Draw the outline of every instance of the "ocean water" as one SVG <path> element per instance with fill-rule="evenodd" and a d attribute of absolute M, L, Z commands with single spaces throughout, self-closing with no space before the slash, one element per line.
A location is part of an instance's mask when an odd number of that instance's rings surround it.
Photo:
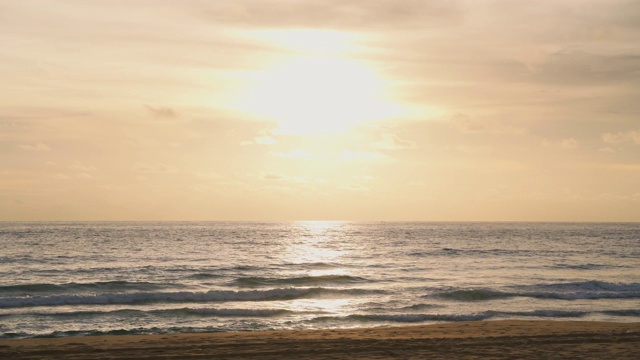
<path fill-rule="evenodd" d="M 599 320 L 623 322 L 640 321 L 640 223 L 418 223 L 298 222 L 266 223 L 240 222 L 197 222 L 13 223 L 0 223 L 0 338 L 110 334 L 131 334 L 365 327 L 497 319 L 554 319 Z"/>

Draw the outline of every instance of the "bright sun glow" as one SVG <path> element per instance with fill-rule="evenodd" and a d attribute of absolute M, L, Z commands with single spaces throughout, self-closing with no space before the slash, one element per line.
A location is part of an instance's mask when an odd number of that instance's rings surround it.
<path fill-rule="evenodd" d="M 260 39 L 284 48 L 290 50 L 307 53 L 322 54 L 346 54 L 356 50 L 355 42 L 358 38 L 353 34 L 337 31 L 313 29 L 297 29 L 295 30 L 261 30 L 258 35 Z"/>
<path fill-rule="evenodd" d="M 289 31 L 265 35 L 266 39 L 290 50 L 292 54 L 284 58 L 279 62 L 259 71 L 247 74 L 247 88 L 241 98 L 239 105 L 241 109 L 262 118 L 274 121 L 278 124 L 278 133 L 285 134 L 308 135 L 312 134 L 342 132 L 367 121 L 388 119 L 402 114 L 401 107 L 388 99 L 387 92 L 388 83 L 370 66 L 364 62 L 348 57 L 349 38 L 334 32 Z"/>

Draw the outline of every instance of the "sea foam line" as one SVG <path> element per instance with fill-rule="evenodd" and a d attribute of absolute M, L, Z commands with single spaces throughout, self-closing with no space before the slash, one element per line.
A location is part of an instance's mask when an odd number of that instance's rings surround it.
<path fill-rule="evenodd" d="M 582 282 L 575 282 L 529 285 L 502 290 L 488 289 L 484 288 L 478 289 L 456 289 L 436 292 L 433 294 L 424 297 L 429 297 L 433 296 L 456 301 L 484 301 L 516 297 L 527 297 L 543 299 L 573 300 L 584 299 L 621 299 L 640 298 L 640 283 L 614 283 L 599 281 L 584 281 Z"/>
<path fill-rule="evenodd" d="M 236 317 L 243 318 L 248 317 L 257 318 L 274 317 L 290 315 L 320 314 L 325 312 L 313 311 L 297 311 L 280 308 L 266 308 L 262 309 L 240 308 L 194 308 L 184 307 L 181 308 L 145 310 L 132 308 L 113 310 L 96 311 L 88 310 L 51 312 L 49 311 L 28 311 L 15 312 L 7 314 L 0 314 L 0 319 L 12 317 L 12 318 L 28 316 L 38 318 L 57 318 L 61 319 L 109 317 L 114 316 L 138 317 L 147 315 L 151 315 L 161 317 L 185 317 L 189 316 L 201 318 L 202 317 Z"/>
<path fill-rule="evenodd" d="M 23 295 L 37 293 L 61 293 L 66 292 L 107 291 L 154 290 L 176 286 L 172 284 L 166 284 L 146 282 L 114 281 L 107 281 L 105 282 L 71 283 L 56 284 L 54 283 L 45 283 L 23 284 L 10 285 L 0 286 L 0 295 L 11 294 Z"/>
<path fill-rule="evenodd" d="M 403 323 L 440 322 L 478 321 L 496 318 L 519 318 L 524 317 L 547 318 L 579 318 L 587 315 L 600 313 L 619 316 L 637 316 L 637 312 L 633 310 L 627 310 L 614 312 L 602 311 L 572 311 L 539 309 L 539 310 L 515 312 L 505 311 L 494 311 L 490 310 L 476 313 L 458 314 L 418 313 L 370 314 L 355 314 L 344 316 L 319 316 L 308 321 L 315 323 L 348 322 L 372 322 Z"/>
<path fill-rule="evenodd" d="M 233 285 L 250 287 L 274 285 L 312 285 L 335 284 L 343 284 L 368 282 L 367 279 L 360 277 L 345 275 L 323 275 L 319 276 L 306 276 L 282 278 L 260 277 L 241 277 L 232 281 Z"/>
<path fill-rule="evenodd" d="M 309 297 L 326 296 L 351 296 L 379 292 L 374 290 L 354 289 L 310 288 L 277 288 L 279 289 L 236 291 L 215 290 L 204 292 L 148 292 L 126 293 L 109 293 L 90 295 L 62 295 L 27 297 L 18 297 L 0 298 L 0 308 L 12 308 L 46 306 L 79 305 L 133 304 L 155 302 L 179 303 L 186 302 L 214 302 L 237 301 L 258 301 L 285 300 Z"/>

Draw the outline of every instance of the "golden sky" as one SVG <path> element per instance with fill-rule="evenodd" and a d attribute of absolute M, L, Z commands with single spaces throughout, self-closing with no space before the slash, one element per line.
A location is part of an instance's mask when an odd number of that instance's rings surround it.
<path fill-rule="evenodd" d="M 496 1 L 340 0 L 220 0 L 216 1 L 96 0 L 8 0 L 0 4 L 0 220 L 322 220 L 640 221 L 640 2 L 613 0 Z"/>

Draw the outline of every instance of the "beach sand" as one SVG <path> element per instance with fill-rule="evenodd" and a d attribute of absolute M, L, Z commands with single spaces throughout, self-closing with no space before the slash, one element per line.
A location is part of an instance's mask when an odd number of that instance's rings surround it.
<path fill-rule="evenodd" d="M 292 331 L 238 332 L 157 335 L 101 336 L 0 340 L 0 359 L 462 359 L 638 359 L 640 355 L 640 323 L 618 323 L 575 321 L 525 321 L 505 320 L 449 323 L 420 326 Z"/>

